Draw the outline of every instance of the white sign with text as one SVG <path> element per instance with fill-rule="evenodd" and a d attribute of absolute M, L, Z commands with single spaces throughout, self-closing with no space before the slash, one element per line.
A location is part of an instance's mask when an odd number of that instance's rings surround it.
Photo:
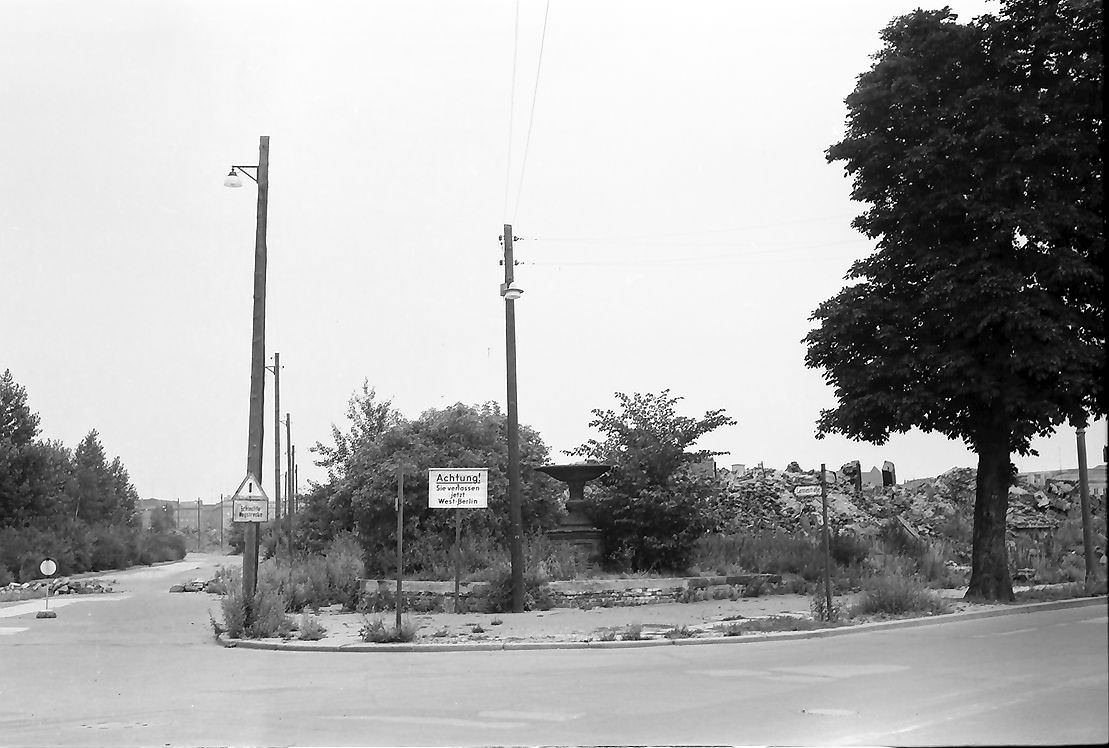
<path fill-rule="evenodd" d="M 434 468 L 429 470 L 429 508 L 488 508 L 488 468 Z"/>

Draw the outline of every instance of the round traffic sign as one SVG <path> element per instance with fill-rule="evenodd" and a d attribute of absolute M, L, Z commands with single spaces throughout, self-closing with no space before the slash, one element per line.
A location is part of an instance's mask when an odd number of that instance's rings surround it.
<path fill-rule="evenodd" d="M 57 564 L 51 559 L 47 558 L 40 563 L 40 572 L 46 576 L 52 576 L 57 570 Z"/>

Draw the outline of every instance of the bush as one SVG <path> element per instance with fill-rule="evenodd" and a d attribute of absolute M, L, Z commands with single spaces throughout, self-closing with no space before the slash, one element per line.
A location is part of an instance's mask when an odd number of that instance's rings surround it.
<path fill-rule="evenodd" d="M 415 640 L 418 628 L 411 620 L 406 617 L 402 620 L 400 627 L 387 627 L 380 618 L 371 620 L 366 618 L 359 632 L 361 640 L 368 643 L 381 643 L 410 642 Z"/>
<path fill-rule="evenodd" d="M 830 554 L 834 563 L 845 567 L 858 564 L 865 560 L 871 551 L 871 544 L 867 539 L 848 531 L 833 530 L 829 538 Z"/>
<path fill-rule="evenodd" d="M 226 575 L 227 594 L 221 599 L 221 609 L 223 617 L 223 629 L 229 638 L 263 638 L 290 635 L 295 627 L 292 620 L 286 613 L 287 607 L 285 600 L 280 591 L 265 583 L 260 576 L 249 614 L 243 593 L 241 578 L 238 573 L 233 572 Z"/>
<path fill-rule="evenodd" d="M 866 583 L 862 596 L 851 609 L 851 615 L 890 615 L 921 614 L 930 615 L 946 613 L 950 611 L 949 603 L 927 589 L 919 579 L 911 575 L 885 574 L 871 577 Z"/>
<path fill-rule="evenodd" d="M 810 601 L 810 607 L 814 621 L 825 622 L 835 622 L 840 620 L 843 616 L 843 610 L 833 599 L 830 608 L 828 604 L 827 591 L 823 586 L 819 586 L 812 594 Z"/>
<path fill-rule="evenodd" d="M 299 628 L 299 637 L 301 640 L 314 641 L 319 640 L 325 637 L 327 631 L 318 618 L 314 616 L 306 616 L 301 622 Z"/>
<path fill-rule="evenodd" d="M 496 569 L 483 593 L 482 600 L 485 612 L 493 613 L 512 612 L 512 578 L 510 566 L 505 565 Z M 537 572 L 526 570 L 524 577 L 525 586 L 524 599 L 524 610 L 547 610 L 552 607 L 553 601 L 546 579 Z"/>
<path fill-rule="evenodd" d="M 183 559 L 186 554 L 186 542 L 184 537 L 175 533 L 163 533 L 147 532 L 140 537 L 139 546 L 139 562 L 146 565 L 167 561 L 175 561 Z"/>

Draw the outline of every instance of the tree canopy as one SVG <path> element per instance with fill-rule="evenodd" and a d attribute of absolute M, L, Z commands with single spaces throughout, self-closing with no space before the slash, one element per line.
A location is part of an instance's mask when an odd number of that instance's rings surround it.
<path fill-rule="evenodd" d="M 854 264 L 845 278 L 852 283 L 811 315 L 818 325 L 807 337 L 806 366 L 823 369 L 836 394 L 837 406 L 821 412 L 817 436 L 833 432 L 880 444 L 892 434 L 915 427 L 965 441 L 980 456 L 970 596 L 1012 598 L 1004 540 L 1011 452 L 1030 453 L 1032 437 L 1046 435 L 1065 422 L 1081 425 L 1105 412 L 1104 225 L 1102 215 L 1102 4 L 1091 0 L 1009 0 L 998 13 L 960 24 L 950 9 L 914 12 L 895 19 L 882 33 L 883 46 L 848 98 L 847 136 L 827 151 L 829 162 L 842 161 L 853 182 L 852 198 L 868 205 L 852 225 L 876 243 L 876 252 Z"/>
<path fill-rule="evenodd" d="M 568 454 L 614 466 L 598 480 L 599 488 L 592 493 L 588 509 L 591 518 L 603 532 L 608 560 L 635 569 L 685 569 L 697 537 L 714 527 L 722 487 L 692 466 L 722 452 L 691 448 L 701 437 L 723 426 L 736 424 L 722 409 L 707 411 L 700 419 L 677 414 L 676 405 L 683 399 L 667 391 L 631 395 L 615 392 L 620 411 L 595 409 L 589 426 L 604 434 L 602 440 L 591 439 Z"/>
<path fill-rule="evenodd" d="M 316 463 L 329 469 L 329 481 L 312 487 L 308 495 L 305 522 L 309 547 L 321 547 L 341 530 L 355 530 L 364 544 L 367 573 L 387 573 L 394 568 L 396 474 L 399 467 L 405 471 L 405 539 L 448 546 L 453 538 L 453 512 L 428 508 L 427 469 L 447 467 L 488 467 L 489 509 L 467 511 L 465 522 L 466 532 L 490 536 L 506 544 L 509 531 L 506 417 L 495 402 L 472 406 L 458 403 L 445 408 L 427 410 L 414 420 L 404 419 L 388 401 L 378 401 L 374 390 L 365 385 L 350 401 L 347 430 L 333 428 L 334 445 L 317 444 L 314 450 L 322 458 Z M 561 485 L 534 469 L 547 461 L 549 450 L 536 431 L 525 425 L 520 425 L 520 451 L 524 527 L 531 532 L 557 524 Z M 415 556 L 408 561 L 419 564 Z"/>

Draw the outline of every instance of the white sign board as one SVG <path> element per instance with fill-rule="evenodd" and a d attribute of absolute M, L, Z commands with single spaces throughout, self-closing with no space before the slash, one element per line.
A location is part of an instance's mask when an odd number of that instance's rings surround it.
<path fill-rule="evenodd" d="M 488 468 L 439 468 L 429 470 L 429 508 L 488 508 Z"/>
<path fill-rule="evenodd" d="M 250 522 L 261 523 L 269 520 L 269 499 L 257 478 L 248 473 L 239 486 L 232 497 L 232 522 Z"/>
<path fill-rule="evenodd" d="M 794 492 L 795 496 L 802 497 L 821 496 L 821 487 L 818 485 L 802 485 L 795 487 Z"/>

